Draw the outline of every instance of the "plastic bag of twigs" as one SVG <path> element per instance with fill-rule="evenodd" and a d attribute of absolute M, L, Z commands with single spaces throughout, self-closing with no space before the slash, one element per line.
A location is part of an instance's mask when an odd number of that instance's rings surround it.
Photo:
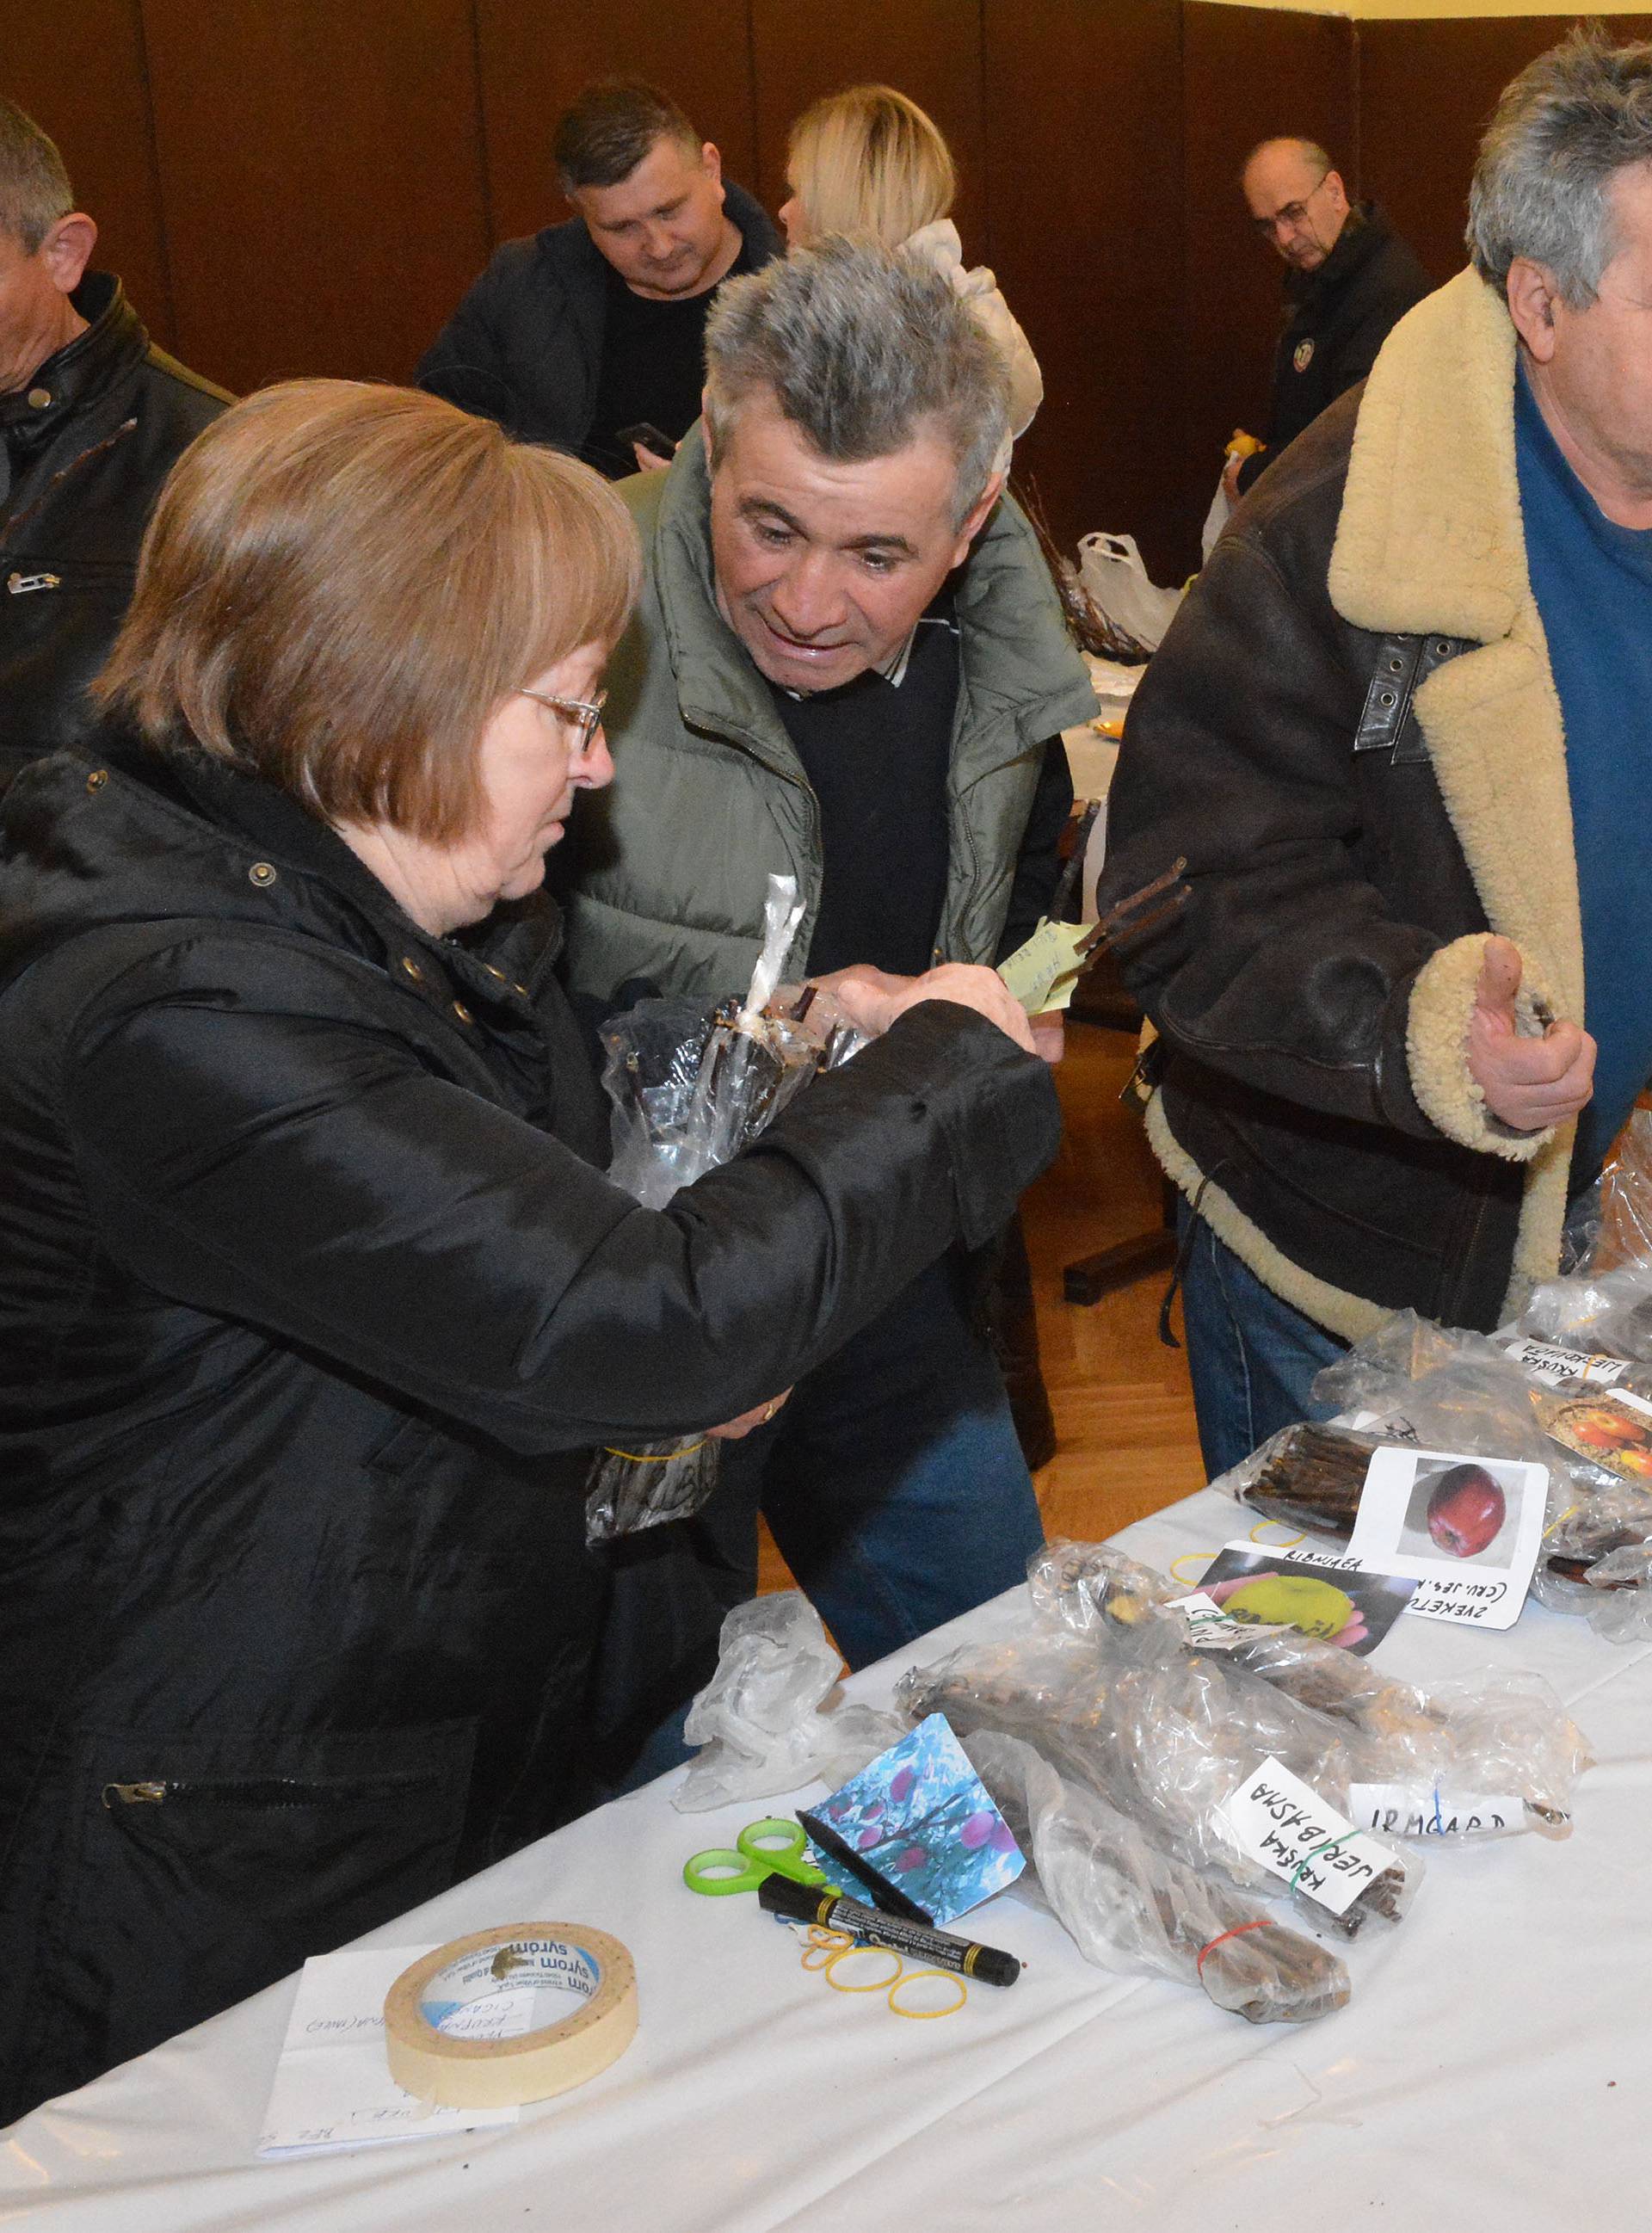
<path fill-rule="evenodd" d="M 770 876 L 764 945 L 745 1000 L 732 999 L 710 1011 L 682 999 L 648 999 L 603 1026 L 604 1085 L 613 1103 L 610 1178 L 647 1208 L 663 1208 L 680 1188 L 726 1162 L 753 1141 L 812 1077 L 856 1052 L 863 1038 L 805 988 L 779 985 L 803 911 L 792 877 Z M 702 1432 L 656 1441 L 634 1440 L 597 1451 L 587 1486 L 587 1540 L 593 1544 L 694 1514 L 716 1485 L 720 1444 Z"/>

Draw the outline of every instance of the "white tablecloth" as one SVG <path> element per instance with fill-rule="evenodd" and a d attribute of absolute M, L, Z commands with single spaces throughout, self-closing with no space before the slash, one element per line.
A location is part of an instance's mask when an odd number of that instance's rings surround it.
<path fill-rule="evenodd" d="M 670 1778 L 565 1830 L 376 1935 L 400 1946 L 520 1919 L 581 1919 L 621 1936 L 637 1956 L 642 2015 L 636 2042 L 614 2067 L 576 2093 L 524 2111 L 516 2128 L 326 2158 L 260 2164 L 251 2157 L 295 1988 L 291 1979 L 23 2121 L 3 2138 L 0 2224 L 132 2233 L 315 2228 L 331 2233 L 1008 2233 L 1151 2226 L 1160 2233 L 1357 2233 L 1642 2231 L 1652 2220 L 1646 2113 L 1652 2092 L 1647 1846 L 1652 1833 L 1652 1651 L 1612 1646 L 1535 1605 L 1502 1637 L 1404 1618 L 1379 1650 L 1382 1665 L 1421 1682 L 1489 1664 L 1543 1670 L 1591 1738 L 1600 1765 L 1583 1780 L 1571 1839 L 1525 1837 L 1467 1850 L 1436 1849 L 1408 1920 L 1350 1948 L 1351 2005 L 1313 2026 L 1252 2028 L 1187 1988 L 1088 1968 L 1056 1923 L 1011 1892 L 977 1913 L 971 1927 L 1028 1964 L 1013 1989 L 972 1989 L 963 2013 L 933 2024 L 899 2021 L 875 1995 L 850 2000 L 799 1969 L 796 1944 L 745 1897 L 697 1898 L 680 1881 L 688 1852 L 727 1839 L 766 1804 L 687 1818 L 668 1805 Z M 1155 1566 L 1244 1532 L 1233 1507 L 1207 1491 L 1127 1531 L 1121 1542 Z M 1019 1617 L 1005 1598 L 855 1682 L 855 1694 L 877 1699 L 904 1664 Z"/>

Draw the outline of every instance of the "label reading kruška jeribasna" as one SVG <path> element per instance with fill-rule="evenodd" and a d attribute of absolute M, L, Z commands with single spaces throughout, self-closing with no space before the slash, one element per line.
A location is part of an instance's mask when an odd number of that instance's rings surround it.
<path fill-rule="evenodd" d="M 1389 1869 L 1407 1867 L 1401 1857 L 1358 1830 L 1277 1760 L 1271 1756 L 1225 1801 L 1221 1811 L 1241 1848 L 1255 1861 L 1337 1915 L 1343 1913 L 1369 1885 Z"/>

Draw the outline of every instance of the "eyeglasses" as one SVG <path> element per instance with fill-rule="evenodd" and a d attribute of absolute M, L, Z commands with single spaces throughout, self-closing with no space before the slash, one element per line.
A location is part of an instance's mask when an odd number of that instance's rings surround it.
<path fill-rule="evenodd" d="M 1265 238 L 1271 240 L 1278 228 L 1282 225 L 1291 231 L 1296 231 L 1306 218 L 1308 204 L 1324 185 L 1328 172 L 1316 184 L 1303 199 L 1288 203 L 1270 217 L 1254 217 L 1252 221 L 1257 231 Z"/>
<path fill-rule="evenodd" d="M 598 693 L 595 700 L 590 701 L 576 700 L 523 688 L 518 693 L 558 713 L 577 725 L 579 734 L 576 750 L 582 755 L 589 752 L 602 725 L 608 693 L 605 690 Z"/>

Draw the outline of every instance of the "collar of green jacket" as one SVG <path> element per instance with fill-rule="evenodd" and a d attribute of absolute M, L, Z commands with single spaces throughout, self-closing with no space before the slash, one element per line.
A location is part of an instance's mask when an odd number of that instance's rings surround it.
<path fill-rule="evenodd" d="M 1095 700 L 1088 674 L 1066 631 L 1037 539 L 1018 506 L 1007 495 L 997 506 L 953 582 L 960 645 L 960 681 L 952 765 L 955 791 L 1028 748 L 1094 716 Z M 682 719 L 689 726 L 728 738 L 791 780 L 804 782 L 803 771 L 773 704 L 771 688 L 717 609 L 709 535 L 710 477 L 699 425 L 686 435 L 669 472 L 639 476 L 619 485 L 642 536 L 647 571 L 658 603 Z"/>

